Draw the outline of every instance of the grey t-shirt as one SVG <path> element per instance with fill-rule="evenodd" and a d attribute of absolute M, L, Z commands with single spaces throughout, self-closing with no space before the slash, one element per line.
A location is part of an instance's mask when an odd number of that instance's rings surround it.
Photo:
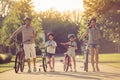
<path fill-rule="evenodd" d="M 100 31 L 97 27 L 95 28 L 89 28 L 87 29 L 88 39 L 88 44 L 99 44 L 99 39 Z"/>
<path fill-rule="evenodd" d="M 34 28 L 33 26 L 32 28 L 32 26 L 28 28 L 24 25 L 22 26 L 18 29 L 18 30 L 22 32 L 23 42 L 26 44 L 30 44 L 34 43 L 34 39 L 32 38 L 33 36 L 33 34 L 34 36 L 36 32 Z"/>

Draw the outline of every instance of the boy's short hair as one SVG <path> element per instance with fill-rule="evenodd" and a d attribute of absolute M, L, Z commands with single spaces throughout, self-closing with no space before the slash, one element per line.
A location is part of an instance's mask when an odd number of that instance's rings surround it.
<path fill-rule="evenodd" d="M 49 38 L 50 35 L 54 37 L 54 34 L 51 32 L 50 31 L 47 35 Z"/>
<path fill-rule="evenodd" d="M 68 39 L 73 38 L 75 38 L 75 35 L 73 34 L 68 34 Z"/>

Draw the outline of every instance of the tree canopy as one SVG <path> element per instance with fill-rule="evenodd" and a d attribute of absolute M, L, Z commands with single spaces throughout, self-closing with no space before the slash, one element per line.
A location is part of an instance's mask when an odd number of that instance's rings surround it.
<path fill-rule="evenodd" d="M 0 45 L 3 45 L 8 46 L 9 38 L 14 31 L 19 27 L 24 24 L 24 23 L 23 19 L 27 16 L 31 17 L 32 19 L 32 24 L 35 28 L 37 32 L 36 44 L 40 44 L 38 43 L 42 42 L 42 33 L 53 32 L 55 35 L 55 39 L 59 45 L 60 42 L 65 42 L 69 39 L 67 39 L 67 35 L 70 33 L 74 33 L 77 37 L 80 37 L 83 32 L 85 32 L 86 28 L 87 28 L 88 22 L 91 17 L 96 17 L 97 21 L 97 24 L 102 31 L 103 37 L 104 38 L 108 40 L 117 42 L 118 44 L 120 41 L 120 18 L 119 20 L 120 13 L 120 9 L 119 4 L 120 6 L 120 0 L 83 0 L 84 2 L 84 6 L 85 10 L 86 11 L 82 12 L 78 10 L 68 11 L 62 13 L 52 8 L 46 11 L 42 11 L 38 13 L 35 12 L 33 8 L 32 0 L 17 0 L 19 1 L 11 0 L 0 0 Z"/>
<path fill-rule="evenodd" d="M 88 19 L 92 17 L 96 17 L 97 19 L 97 23 L 98 21 L 99 26 L 103 32 L 103 37 L 107 39 L 108 40 L 114 41 L 115 39 L 118 43 L 120 40 L 120 20 L 119 22 L 120 18 L 119 20 L 120 13 L 120 9 L 119 4 L 120 6 L 120 0 L 84 0 L 84 6 L 85 10 L 84 15 L 84 20 L 86 23 Z"/>

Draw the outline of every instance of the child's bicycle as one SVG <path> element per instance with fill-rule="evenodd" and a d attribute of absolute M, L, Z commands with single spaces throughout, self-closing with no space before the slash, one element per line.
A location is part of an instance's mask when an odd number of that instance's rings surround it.
<path fill-rule="evenodd" d="M 67 52 L 63 55 L 65 55 L 64 60 L 64 68 L 63 68 L 65 72 L 69 71 L 67 70 L 72 67 L 71 61 L 71 57 L 70 56 Z M 67 49 L 69 46 L 74 47 L 71 45 L 69 45 L 61 43 L 61 45 L 65 46 Z"/>
<path fill-rule="evenodd" d="M 42 65 L 44 72 L 47 72 L 47 65 L 48 63 L 47 58 L 46 47 L 42 47 L 41 49 L 42 55 Z M 39 70 L 40 72 L 40 69 Z"/>
<path fill-rule="evenodd" d="M 71 66 L 72 66 L 71 63 L 71 57 L 67 54 L 65 54 L 64 63 L 64 70 L 66 73 Z"/>
<path fill-rule="evenodd" d="M 47 46 L 46 48 L 43 44 L 42 46 L 44 47 L 41 47 L 42 59 L 42 65 L 39 65 L 43 67 L 43 71 L 46 72 L 47 72 L 47 70 L 49 62 L 47 56 Z M 40 69 L 39 67 L 39 71 L 42 71 Z"/>

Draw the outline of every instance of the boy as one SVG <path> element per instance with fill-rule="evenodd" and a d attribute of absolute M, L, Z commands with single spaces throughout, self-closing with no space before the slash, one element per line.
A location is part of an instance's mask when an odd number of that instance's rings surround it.
<path fill-rule="evenodd" d="M 54 72 L 55 59 L 55 55 L 54 57 L 57 45 L 55 41 L 54 40 L 54 34 L 52 33 L 48 33 L 47 35 L 49 39 L 45 44 L 45 45 L 47 48 L 47 54 L 49 61 L 50 72 Z"/>
<path fill-rule="evenodd" d="M 68 49 L 66 53 L 64 54 L 68 54 L 71 58 L 73 60 L 74 68 L 74 72 L 76 72 L 76 66 L 75 55 L 75 51 L 77 48 L 77 43 L 75 41 L 75 35 L 73 34 L 69 34 L 68 36 L 69 42 L 65 43 L 60 43 L 63 45 L 68 45 Z M 72 71 L 72 66 L 71 68 L 71 73 Z"/>

